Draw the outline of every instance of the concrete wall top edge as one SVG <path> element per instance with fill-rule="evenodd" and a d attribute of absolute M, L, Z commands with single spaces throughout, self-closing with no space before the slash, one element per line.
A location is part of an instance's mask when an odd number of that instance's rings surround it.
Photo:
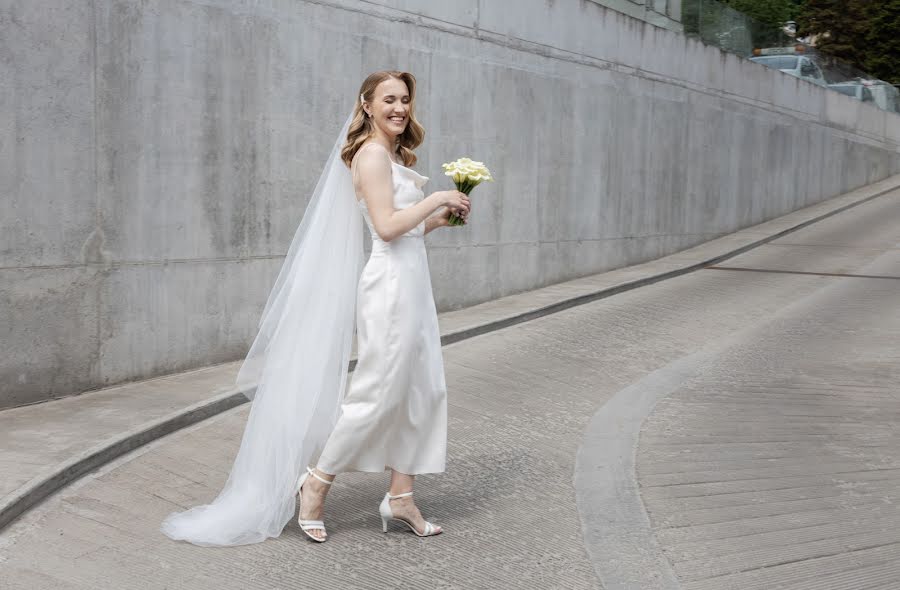
<path fill-rule="evenodd" d="M 375 0 L 383 7 L 413 14 L 421 18 L 458 25 L 467 30 L 460 33 L 491 43 L 498 43 L 513 50 L 536 53 L 546 58 L 573 62 L 590 67 L 634 68 L 641 75 L 677 84 L 688 84 L 696 88 L 746 100 L 757 101 L 763 106 L 800 114 L 834 125 L 845 126 L 846 116 L 831 117 L 832 109 L 824 109 L 825 97 L 834 92 L 770 69 L 718 48 L 603 5 L 594 0 L 586 2 L 547 2 L 543 0 L 518 0 L 513 12 L 504 3 L 469 0 L 453 6 L 421 0 Z M 885 125 L 876 128 L 867 127 L 864 131 L 900 146 L 900 137 L 885 134 Z M 842 97 L 837 101 L 853 111 L 855 106 L 846 106 L 853 99 Z M 864 105 L 868 109 L 880 113 L 876 107 Z"/>

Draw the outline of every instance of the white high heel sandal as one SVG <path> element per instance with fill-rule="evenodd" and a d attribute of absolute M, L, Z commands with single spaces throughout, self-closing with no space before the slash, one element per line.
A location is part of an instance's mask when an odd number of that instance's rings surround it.
<path fill-rule="evenodd" d="M 379 511 L 382 519 L 383 528 L 383 532 L 388 533 L 387 525 L 389 520 L 396 520 L 405 524 L 417 535 L 421 537 L 436 535 L 442 532 L 441 528 L 427 521 L 425 523 L 424 533 L 419 533 L 412 523 L 403 518 L 395 517 L 392 512 L 389 501 L 392 499 L 410 496 L 414 493 L 411 491 L 395 495 L 386 494 L 379 507 Z"/>
<path fill-rule="evenodd" d="M 298 523 L 305 534 L 311 539 L 317 542 L 325 542 L 327 534 L 323 520 L 315 520 L 301 519 L 298 513 Z M 332 481 L 326 480 L 315 473 L 313 469 L 306 467 L 306 473 L 302 474 L 298 482 L 298 493 L 302 498 L 302 487 L 309 475 L 311 475 L 327 485 L 331 485 Z M 323 538 L 318 538 L 307 531 L 312 529 L 321 529 L 324 533 Z M 300 503 L 298 500 L 298 509 Z"/>

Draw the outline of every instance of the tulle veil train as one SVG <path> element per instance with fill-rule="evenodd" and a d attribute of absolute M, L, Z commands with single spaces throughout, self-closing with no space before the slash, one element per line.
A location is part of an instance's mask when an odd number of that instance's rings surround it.
<path fill-rule="evenodd" d="M 296 486 L 300 473 L 318 457 L 338 417 L 346 386 L 355 318 L 357 284 L 364 264 L 363 225 L 349 171 L 339 155 L 353 115 L 343 125 L 297 230 L 263 312 L 258 333 L 239 372 L 237 382 L 252 402 L 242 441 L 226 483 L 217 497 L 211 503 L 168 515 L 160 529 L 170 538 L 204 546 L 233 546 L 259 542 L 279 535 L 296 511 Z"/>

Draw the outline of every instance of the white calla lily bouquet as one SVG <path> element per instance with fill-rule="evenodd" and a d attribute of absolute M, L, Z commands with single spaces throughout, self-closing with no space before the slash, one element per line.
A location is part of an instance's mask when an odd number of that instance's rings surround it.
<path fill-rule="evenodd" d="M 479 184 L 484 181 L 493 181 L 490 171 L 482 162 L 474 161 L 469 158 L 461 158 L 453 162 L 445 163 L 442 166 L 446 175 L 452 178 L 458 190 L 468 196 L 473 189 Z M 449 216 L 449 225 L 463 225 L 466 221 L 454 213 Z"/>

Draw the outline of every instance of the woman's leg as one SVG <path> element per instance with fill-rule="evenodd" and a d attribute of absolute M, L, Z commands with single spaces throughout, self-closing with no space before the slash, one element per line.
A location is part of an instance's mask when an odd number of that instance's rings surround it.
<path fill-rule="evenodd" d="M 320 481 L 312 476 L 308 476 L 304 482 L 300 491 L 301 495 L 300 504 L 300 518 L 306 520 L 321 520 L 326 496 L 328 491 L 331 486 Z M 314 472 L 327 481 L 334 481 L 336 475 L 328 474 L 316 468 Z M 327 535 L 320 529 L 311 529 L 307 532 L 318 538 L 323 538 Z"/>
<path fill-rule="evenodd" d="M 392 469 L 391 471 L 390 494 L 395 495 L 402 493 L 408 492 L 413 490 L 414 475 L 408 475 Z"/>
<path fill-rule="evenodd" d="M 416 506 L 413 500 L 413 496 L 406 496 L 401 498 L 389 499 L 392 514 L 396 517 L 400 517 L 407 520 L 420 532 L 424 532 L 425 528 L 425 520 Z M 392 469 L 391 472 L 391 480 L 389 492 L 392 496 L 411 491 L 413 490 L 414 476 L 402 473 Z"/>

